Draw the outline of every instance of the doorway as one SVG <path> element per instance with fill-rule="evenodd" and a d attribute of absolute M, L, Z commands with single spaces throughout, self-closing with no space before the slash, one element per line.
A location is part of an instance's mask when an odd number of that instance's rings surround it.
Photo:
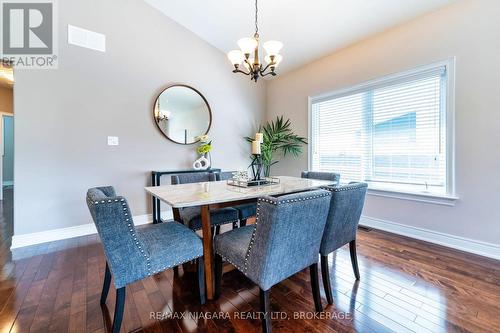
<path fill-rule="evenodd" d="M 14 106 L 13 97 L 14 79 L 12 67 L 2 62 L 0 65 L 0 144 L 0 184 L 2 187 L 2 191 L 0 191 L 0 200 L 4 200 L 3 195 L 6 188 L 10 190 L 13 186 L 14 176 L 13 178 L 14 156 Z"/>
<path fill-rule="evenodd" d="M 14 180 L 14 104 L 13 100 L 14 80 L 13 68 L 8 64 L 0 62 L 0 184 L 1 188 L 0 193 L 0 284 L 8 280 L 12 275 L 13 270 L 12 257 L 10 250 L 13 232 L 13 202 Z"/>
<path fill-rule="evenodd" d="M 4 189 L 13 188 L 14 159 L 14 123 L 13 114 L 2 114 L 2 118 L 3 142 L 3 148 L 2 175 L 2 188 Z"/>

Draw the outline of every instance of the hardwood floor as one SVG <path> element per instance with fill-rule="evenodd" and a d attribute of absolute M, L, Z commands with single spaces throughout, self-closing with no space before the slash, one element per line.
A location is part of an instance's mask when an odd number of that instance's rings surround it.
<path fill-rule="evenodd" d="M 355 283 L 347 246 L 330 257 L 331 280 L 335 305 L 327 307 L 325 294 L 321 288 L 324 311 L 319 318 L 312 318 L 314 306 L 309 280 L 309 272 L 305 270 L 271 289 L 272 326 L 276 332 L 500 332 L 500 262 L 373 230 L 369 232 L 360 230 L 358 234 L 358 252 L 361 280 Z M 111 289 L 106 308 L 100 309 L 99 300 L 105 265 L 103 253 L 96 235 L 20 249 L 13 254 L 15 266 L 8 282 L 3 281 L 0 296 L 0 332 L 104 332 L 109 330 L 114 306 L 115 291 Z M 260 332 L 261 326 L 258 318 L 260 290 L 235 269 L 223 275 L 221 298 L 200 307 L 195 291 L 196 287 L 195 275 L 181 270 L 176 277 L 171 269 L 128 287 L 122 331 L 169 332 Z M 162 320 L 152 318 L 158 311 Z"/>
<path fill-rule="evenodd" d="M 10 249 L 13 232 L 13 188 L 11 187 L 4 187 L 3 192 L 4 200 L 0 200 L 0 294 L 2 290 L 9 287 L 14 266 L 12 262 L 12 255 Z"/>

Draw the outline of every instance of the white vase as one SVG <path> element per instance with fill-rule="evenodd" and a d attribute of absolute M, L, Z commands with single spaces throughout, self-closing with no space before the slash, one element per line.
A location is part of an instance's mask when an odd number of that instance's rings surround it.
<path fill-rule="evenodd" d="M 201 156 L 201 157 L 194 161 L 193 164 L 193 168 L 196 170 L 207 170 L 211 165 L 210 160 L 205 157 L 206 156 Z"/>

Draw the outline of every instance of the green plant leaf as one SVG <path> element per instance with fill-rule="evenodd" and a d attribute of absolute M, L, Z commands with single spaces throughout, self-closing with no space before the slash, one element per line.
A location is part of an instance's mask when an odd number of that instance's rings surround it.
<path fill-rule="evenodd" d="M 284 119 L 283 116 L 277 116 L 275 120 L 267 123 L 259 128 L 259 132 L 264 133 L 264 139 L 261 148 L 261 156 L 265 169 L 266 176 L 269 176 L 269 171 L 271 166 L 279 162 L 279 160 L 272 161 L 280 154 L 284 156 L 290 154 L 296 157 L 302 153 L 302 146 L 307 144 L 306 138 L 298 136 L 293 132 L 290 119 Z M 245 141 L 252 142 L 254 139 L 250 137 L 245 137 Z"/>

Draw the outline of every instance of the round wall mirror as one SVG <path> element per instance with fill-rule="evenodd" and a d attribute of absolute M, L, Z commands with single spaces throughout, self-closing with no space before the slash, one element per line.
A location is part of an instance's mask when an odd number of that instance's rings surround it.
<path fill-rule="evenodd" d="M 156 99 L 154 106 L 154 120 L 161 132 L 170 140 L 176 143 L 183 144 L 192 144 L 198 141 L 197 137 L 208 133 L 211 125 L 211 111 L 207 101 L 200 92 L 193 88 L 185 85 L 173 85 L 163 90 Z"/>

